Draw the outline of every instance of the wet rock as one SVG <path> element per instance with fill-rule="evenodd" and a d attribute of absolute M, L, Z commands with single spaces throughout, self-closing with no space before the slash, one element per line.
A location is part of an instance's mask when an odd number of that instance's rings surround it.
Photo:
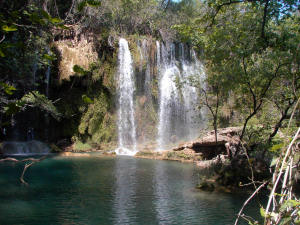
<path fill-rule="evenodd" d="M 198 161 L 196 163 L 197 166 L 203 169 L 207 169 L 220 165 L 224 165 L 228 163 L 229 161 L 228 162 L 228 157 L 225 155 L 218 155 L 218 156 L 210 160 L 206 160 Z"/>
<path fill-rule="evenodd" d="M 196 186 L 196 188 L 201 190 L 211 192 L 215 190 L 215 188 L 214 184 L 207 182 L 203 181 L 205 182 L 203 182 L 200 184 Z"/>

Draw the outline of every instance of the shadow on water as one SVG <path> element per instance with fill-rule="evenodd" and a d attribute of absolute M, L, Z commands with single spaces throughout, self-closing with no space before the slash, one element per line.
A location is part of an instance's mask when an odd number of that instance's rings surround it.
<path fill-rule="evenodd" d="M 226 194 L 202 192 L 194 191 L 197 183 L 197 174 L 193 165 L 174 162 L 149 160 L 130 157 L 102 157 L 98 156 L 88 157 L 54 157 L 46 159 L 32 166 L 27 172 L 25 178 L 30 186 L 22 186 L 18 179 L 24 165 L 18 164 L 0 164 L 0 224 L 203 224 L 220 225 L 233 224 L 237 212 L 248 195 Z M 250 205 L 247 212 L 251 215 L 259 214 L 259 208 L 255 205 Z"/>

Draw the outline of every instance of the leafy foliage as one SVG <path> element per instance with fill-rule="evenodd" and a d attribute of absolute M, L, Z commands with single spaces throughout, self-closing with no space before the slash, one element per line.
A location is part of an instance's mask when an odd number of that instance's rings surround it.
<path fill-rule="evenodd" d="M 101 6 L 101 2 L 100 1 L 90 0 L 85 0 L 81 2 L 78 4 L 78 11 L 80 12 L 87 6 L 96 7 Z"/>
<path fill-rule="evenodd" d="M 21 98 L 21 102 L 24 102 L 24 106 L 27 107 L 37 107 L 46 112 L 51 114 L 52 116 L 58 120 L 60 119 L 61 115 L 57 110 L 52 101 L 48 99 L 45 95 L 41 94 L 40 93 L 36 91 L 33 91 L 25 95 Z"/>

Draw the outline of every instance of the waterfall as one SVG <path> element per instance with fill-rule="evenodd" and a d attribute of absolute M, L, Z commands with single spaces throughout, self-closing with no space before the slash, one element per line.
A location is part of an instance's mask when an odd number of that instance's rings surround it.
<path fill-rule="evenodd" d="M 198 60 L 195 52 L 191 48 L 184 44 L 164 43 L 156 41 L 156 47 L 155 58 L 153 61 L 153 54 L 152 43 L 148 40 L 139 40 L 137 43 L 137 52 L 139 55 L 140 63 L 134 67 L 132 57 L 126 40 L 121 38 L 119 41 L 118 64 L 117 86 L 118 102 L 118 148 L 114 151 L 118 154 L 127 155 L 134 155 L 137 151 L 137 141 L 148 144 L 147 141 L 153 140 L 153 130 L 157 129 L 156 138 L 157 150 L 167 149 L 180 141 L 186 141 L 197 137 L 201 128 L 203 129 L 205 113 L 202 109 L 197 108 L 199 105 L 199 97 L 198 88 L 194 85 L 204 82 L 205 75 L 202 63 Z M 135 95 L 139 104 L 135 106 Z M 156 112 L 156 102 L 158 107 Z M 157 120 L 153 115 L 157 115 Z M 154 86 L 157 80 L 157 86 Z"/>
<path fill-rule="evenodd" d="M 151 67 L 149 54 L 148 49 L 149 49 L 147 45 L 147 41 L 145 39 L 143 42 L 143 47 L 144 53 L 146 60 L 146 65 L 145 82 L 144 86 L 145 88 L 145 95 L 147 98 L 147 102 L 150 103 L 151 101 L 151 76 L 150 71 Z"/>
<path fill-rule="evenodd" d="M 38 61 L 37 63 L 38 59 L 36 59 L 33 64 L 32 69 L 32 77 L 33 87 L 34 91 L 35 89 L 36 83 L 35 85 L 36 81 L 36 75 L 38 68 Z"/>
<path fill-rule="evenodd" d="M 46 96 L 49 97 L 49 89 L 50 77 L 51 67 L 49 64 L 46 71 Z"/>
<path fill-rule="evenodd" d="M 136 131 L 134 115 L 134 103 L 133 96 L 134 98 L 135 87 L 133 73 L 133 65 L 131 54 L 128 46 L 128 42 L 124 39 L 122 37 L 119 41 L 119 49 L 118 58 L 119 64 L 117 81 L 118 85 L 117 89 L 118 95 L 118 147 L 115 151 L 117 155 L 133 155 L 137 152 L 136 147 Z"/>
<path fill-rule="evenodd" d="M 159 69 L 159 113 L 158 134 L 157 138 L 158 150 L 160 150 L 170 147 L 168 146 L 182 140 L 190 140 L 196 137 L 203 124 L 201 124 L 203 114 L 204 112 L 196 108 L 199 101 L 197 88 L 189 81 L 192 79 L 200 83 L 204 81 L 205 75 L 202 64 L 198 60 L 194 50 L 187 51 L 183 43 L 179 44 L 177 60 L 176 57 L 176 45 L 173 43 L 159 46 L 161 45 L 156 42 L 157 50 L 157 65 Z M 160 61 L 160 56 L 162 57 Z"/>
<path fill-rule="evenodd" d="M 160 102 L 158 132 L 158 146 L 160 150 L 167 144 L 171 141 L 172 136 L 175 134 L 174 131 L 177 131 L 172 128 L 173 122 L 176 117 L 179 101 L 180 101 L 179 96 L 174 79 L 174 77 L 180 72 L 176 66 L 169 66 L 167 69 L 166 67 L 160 80 L 159 91 L 160 89 Z"/>
<path fill-rule="evenodd" d="M 28 155 L 43 154 L 47 154 L 51 152 L 50 148 L 44 143 L 39 141 L 33 140 L 25 142 L 9 141 L 11 142 L 3 142 L 1 147 L 0 150 L 0 154 L 9 155 Z"/>
<path fill-rule="evenodd" d="M 143 41 L 142 39 L 141 45 L 139 41 L 138 44 L 138 48 L 141 60 L 142 61 L 146 60 L 145 61 L 146 69 L 144 75 L 145 78 L 143 82 L 140 84 L 143 88 L 143 95 L 145 95 L 147 99 L 147 104 L 151 104 L 152 100 L 151 89 L 151 66 L 149 54 L 149 45 L 147 40 L 145 38 Z M 141 63 L 140 66 L 139 70 L 142 74 L 143 70 L 143 63 Z"/>
<path fill-rule="evenodd" d="M 175 138 L 177 132 L 176 128 L 180 128 L 175 125 L 180 121 L 177 121 L 180 107 L 180 96 L 175 82 L 176 78 L 180 75 L 180 71 L 175 62 L 175 45 L 168 46 L 162 45 L 161 52 L 162 60 L 162 65 L 160 69 L 159 91 L 160 95 L 159 102 L 159 113 L 158 136 L 158 149 L 162 149 Z M 170 47 L 168 52 L 167 47 Z M 161 53 L 156 53 L 159 55 Z"/>
<path fill-rule="evenodd" d="M 46 78 L 46 88 L 45 93 L 46 91 L 46 96 L 49 97 L 49 88 L 50 80 L 51 66 L 51 62 L 52 61 L 48 60 L 48 64 L 47 69 L 45 74 Z M 50 54 L 50 50 L 48 46 L 47 54 Z"/>
<path fill-rule="evenodd" d="M 45 79 L 46 84 L 45 93 L 47 98 L 49 98 L 49 90 L 50 82 L 51 66 L 51 62 L 52 61 L 48 60 L 48 64 L 47 69 L 45 75 L 46 81 Z M 45 140 L 48 141 L 49 135 L 49 124 L 50 122 L 49 113 L 46 113 L 45 116 L 45 123 L 46 125 L 44 130 L 45 134 Z M 50 50 L 48 46 L 47 54 L 50 54 Z"/>
<path fill-rule="evenodd" d="M 159 41 L 156 41 L 156 61 L 158 73 L 160 70 L 161 62 L 161 58 L 160 53 L 161 55 L 160 49 L 160 45 Z"/>

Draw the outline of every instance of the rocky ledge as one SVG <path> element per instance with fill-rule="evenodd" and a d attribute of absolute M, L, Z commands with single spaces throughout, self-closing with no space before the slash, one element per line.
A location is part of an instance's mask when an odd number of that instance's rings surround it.
<path fill-rule="evenodd" d="M 187 143 L 183 143 L 176 147 L 171 150 L 176 151 L 180 151 L 188 149 L 195 151 L 195 153 L 200 153 L 203 159 L 209 160 L 215 157 L 220 154 L 225 154 L 230 157 L 236 153 L 238 149 L 239 142 L 239 138 L 238 134 L 242 129 L 239 127 L 229 127 L 227 128 L 219 129 L 217 133 L 217 141 L 216 139 L 214 131 L 209 132 L 201 138 Z"/>
<path fill-rule="evenodd" d="M 230 158 L 238 152 L 239 138 L 238 134 L 241 130 L 241 127 L 229 127 L 227 128 L 219 129 L 217 133 L 217 142 L 215 139 L 215 135 L 214 131 L 210 131 L 200 138 L 193 141 L 189 142 L 182 143 L 172 149 L 161 152 L 157 152 L 148 150 L 138 152 L 136 157 L 143 158 L 147 158 L 167 160 L 171 160 L 185 162 L 195 162 L 198 167 L 207 168 L 217 164 L 224 164 L 228 158 Z"/>

